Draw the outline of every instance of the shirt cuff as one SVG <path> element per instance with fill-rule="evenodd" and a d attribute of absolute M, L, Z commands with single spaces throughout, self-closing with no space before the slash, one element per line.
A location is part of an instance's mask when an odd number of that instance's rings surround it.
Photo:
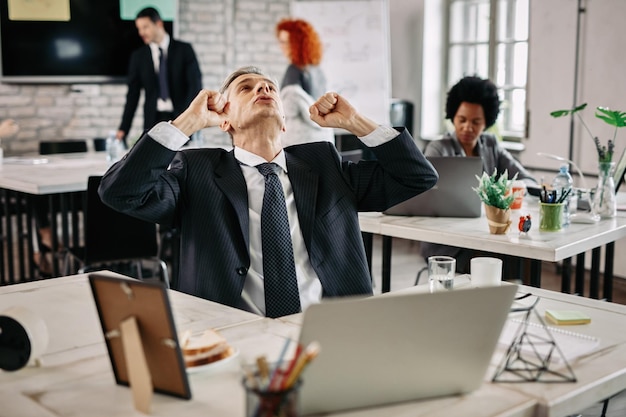
<path fill-rule="evenodd" d="M 147 133 L 157 142 L 169 149 L 174 151 L 178 151 L 189 139 L 184 133 L 170 123 L 168 122 L 160 122 L 147 132 Z"/>
<path fill-rule="evenodd" d="M 364 144 L 368 147 L 375 147 L 383 144 L 395 138 L 401 133 L 392 127 L 383 125 L 379 125 L 374 131 L 367 135 L 359 138 L 363 144 Z"/>

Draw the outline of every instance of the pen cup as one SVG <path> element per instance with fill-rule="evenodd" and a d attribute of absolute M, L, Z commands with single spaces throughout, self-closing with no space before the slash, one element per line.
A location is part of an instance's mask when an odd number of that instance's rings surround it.
<path fill-rule="evenodd" d="M 245 389 L 246 403 L 246 417 L 296 417 L 300 416 L 299 396 L 299 391 L 302 383 L 301 379 L 297 380 L 293 385 L 285 389 L 278 389 L 280 390 L 260 388 L 252 383 L 249 379 L 244 377 L 243 381 L 243 385 Z"/>
<path fill-rule="evenodd" d="M 539 215 L 540 219 L 539 230 L 542 231 L 559 231 L 562 229 L 563 213 L 564 203 L 545 203 L 539 202 Z"/>

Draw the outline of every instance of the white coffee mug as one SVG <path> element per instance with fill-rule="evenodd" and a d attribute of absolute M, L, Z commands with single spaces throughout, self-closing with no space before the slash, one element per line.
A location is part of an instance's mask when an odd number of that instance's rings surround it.
<path fill-rule="evenodd" d="M 483 287 L 500 285 L 502 274 L 502 260 L 498 258 L 488 257 L 477 257 L 471 259 L 470 263 L 471 285 L 474 287 Z"/>

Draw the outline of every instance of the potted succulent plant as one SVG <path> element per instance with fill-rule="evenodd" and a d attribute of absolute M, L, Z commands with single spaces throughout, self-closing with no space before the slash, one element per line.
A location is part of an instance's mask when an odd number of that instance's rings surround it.
<path fill-rule="evenodd" d="M 613 178 L 613 172 L 615 165 L 613 158 L 617 129 L 626 126 L 626 112 L 618 110 L 614 110 L 604 107 L 596 107 L 596 111 L 595 116 L 610 125 L 615 127 L 614 133 L 612 138 L 608 140 L 606 145 L 603 145 L 597 137 L 593 135 L 579 113 L 587 107 L 587 103 L 584 103 L 569 110 L 557 110 L 550 113 L 551 116 L 556 118 L 576 114 L 584 127 L 594 142 L 598 156 L 598 165 L 599 169 L 598 184 L 595 190 L 591 205 L 593 213 L 605 217 L 615 217 L 617 208 Z"/>
<path fill-rule="evenodd" d="M 495 234 L 505 234 L 508 230 L 511 224 L 510 215 L 510 207 L 516 197 L 511 191 L 511 186 L 517 177 L 516 173 L 512 179 L 508 179 L 508 172 L 506 169 L 501 176 L 497 176 L 497 170 L 494 169 L 493 175 L 489 175 L 484 171 L 481 177 L 476 176 L 479 182 L 478 187 L 473 187 L 473 189 L 478 195 L 485 206 L 485 211 L 488 221 L 490 233 Z"/>

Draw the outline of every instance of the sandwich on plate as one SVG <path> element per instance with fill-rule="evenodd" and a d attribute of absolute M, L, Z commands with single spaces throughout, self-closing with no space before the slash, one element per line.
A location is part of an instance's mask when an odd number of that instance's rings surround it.
<path fill-rule="evenodd" d="M 235 351 L 227 342 L 225 338 L 215 330 L 208 329 L 200 336 L 196 338 L 190 337 L 187 333 L 181 337 L 181 344 L 183 356 L 186 367 L 194 367 L 209 364 L 229 357 L 233 355 Z"/>

